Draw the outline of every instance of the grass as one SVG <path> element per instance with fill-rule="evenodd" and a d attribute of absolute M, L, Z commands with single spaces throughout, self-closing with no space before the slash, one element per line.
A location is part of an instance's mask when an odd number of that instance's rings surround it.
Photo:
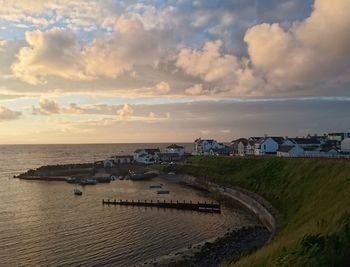
<path fill-rule="evenodd" d="M 196 156 L 188 159 L 184 166 L 177 166 L 175 171 L 189 174 L 197 177 L 201 177 L 223 185 L 239 186 L 252 191 L 262 196 L 267 200 L 280 212 L 281 218 L 280 227 L 278 232 L 270 244 L 251 254 L 241 258 L 234 266 L 350 266 L 350 161 L 346 160 L 332 159 L 277 158 L 273 157 L 249 158 L 218 157 L 212 156 Z"/>

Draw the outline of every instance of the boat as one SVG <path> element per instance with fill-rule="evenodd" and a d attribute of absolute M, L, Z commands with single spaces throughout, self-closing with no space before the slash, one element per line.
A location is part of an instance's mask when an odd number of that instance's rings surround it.
<path fill-rule="evenodd" d="M 67 183 L 76 183 L 76 181 L 77 183 L 76 178 L 69 178 L 65 181 L 67 181 Z"/>
<path fill-rule="evenodd" d="M 75 195 L 82 195 L 82 191 L 80 189 L 76 188 L 75 187 L 73 191 Z"/>
<path fill-rule="evenodd" d="M 157 185 L 151 185 L 148 187 L 152 189 L 155 188 L 162 188 L 162 186 L 160 185 L 155 184 Z"/>
<path fill-rule="evenodd" d="M 81 179 L 79 183 L 81 185 L 96 185 L 97 182 L 96 179 L 91 179 L 85 178 L 87 179 Z"/>
<path fill-rule="evenodd" d="M 157 194 L 168 194 L 171 192 L 168 190 L 159 190 L 158 189 Z"/>

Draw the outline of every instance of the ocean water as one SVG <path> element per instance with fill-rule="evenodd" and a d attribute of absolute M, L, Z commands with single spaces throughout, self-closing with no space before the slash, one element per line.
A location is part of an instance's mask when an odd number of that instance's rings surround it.
<path fill-rule="evenodd" d="M 157 195 L 155 191 L 148 186 L 156 181 L 114 181 L 109 184 L 82 187 L 83 196 L 74 196 L 72 192 L 74 185 L 63 182 L 35 181 L 18 180 L 11 177 L 30 168 L 36 168 L 42 165 L 81 162 L 89 162 L 102 159 L 115 154 L 131 154 L 135 149 L 145 147 L 164 147 L 169 144 L 95 144 L 91 145 L 0 145 L 0 266 L 130 266 L 171 252 L 216 236 L 227 228 L 238 227 L 256 222 L 255 218 L 244 210 L 238 208 L 233 210 L 224 208 L 222 214 L 206 214 L 188 211 L 166 210 L 162 209 L 102 206 L 102 199 L 193 200 L 211 200 L 202 193 L 173 183 L 161 181 L 166 189 L 172 192 L 168 195 Z M 192 149 L 192 144 L 184 144 L 187 150 Z"/>

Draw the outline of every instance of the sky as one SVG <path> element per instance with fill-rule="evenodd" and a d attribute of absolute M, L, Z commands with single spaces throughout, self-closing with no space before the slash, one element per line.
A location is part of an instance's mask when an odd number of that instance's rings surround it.
<path fill-rule="evenodd" d="M 240 137 L 258 136 L 266 134 L 284 136 L 303 136 L 307 134 L 350 131 L 350 29 L 350 0 L 236 0 L 216 1 L 168 0 L 128 1 L 106 0 L 0 0 L 0 144 L 177 142 L 190 142 L 199 137 L 216 139 L 227 142 Z"/>

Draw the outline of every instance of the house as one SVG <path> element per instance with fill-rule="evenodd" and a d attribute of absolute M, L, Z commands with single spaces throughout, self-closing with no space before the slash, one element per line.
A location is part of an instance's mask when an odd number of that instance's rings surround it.
<path fill-rule="evenodd" d="M 330 157 L 339 155 L 339 151 L 337 149 L 333 148 L 317 148 L 308 147 L 304 148 L 304 156 L 309 157 Z"/>
<path fill-rule="evenodd" d="M 112 168 L 114 165 L 113 160 L 107 159 L 108 160 L 103 160 L 103 167 L 106 168 Z"/>
<path fill-rule="evenodd" d="M 248 139 L 248 143 L 246 144 L 245 151 L 245 155 L 255 155 L 255 145 L 264 137 L 251 137 L 249 138 Z"/>
<path fill-rule="evenodd" d="M 133 156 L 127 155 L 117 155 L 110 158 L 113 160 L 114 164 L 129 164 L 133 162 Z"/>
<path fill-rule="evenodd" d="M 231 148 L 229 146 L 225 145 L 224 146 L 223 148 L 214 148 L 209 151 L 209 154 L 212 155 L 229 155 L 231 151 Z"/>
<path fill-rule="evenodd" d="M 350 138 L 346 138 L 342 140 L 341 143 L 341 151 L 345 153 L 350 153 Z"/>
<path fill-rule="evenodd" d="M 173 153 L 161 152 L 156 154 L 155 159 L 158 162 L 169 162 L 178 161 L 182 158 L 181 157 L 178 153 Z"/>
<path fill-rule="evenodd" d="M 245 138 L 240 138 L 231 142 L 231 146 L 233 155 L 243 156 L 248 155 L 254 155 L 255 143 L 256 138 L 254 137 L 252 138 L 247 139 Z M 258 138 L 259 140 L 262 138 Z"/>
<path fill-rule="evenodd" d="M 301 147 L 297 145 L 280 145 L 277 151 L 277 156 L 280 157 L 299 157 L 304 155 L 304 149 Z"/>
<path fill-rule="evenodd" d="M 346 138 L 350 138 L 350 133 L 328 133 L 328 139 L 331 140 L 336 140 L 340 142 Z"/>
<path fill-rule="evenodd" d="M 134 151 L 133 160 L 138 163 L 148 164 L 152 164 L 155 162 L 156 158 L 156 154 L 161 152 L 160 151 L 159 148 L 155 148 L 157 149 L 138 149 Z"/>
<path fill-rule="evenodd" d="M 282 146 L 294 146 L 296 145 L 303 148 L 308 147 L 315 148 L 315 149 L 320 147 L 321 146 L 321 142 L 319 139 L 311 137 L 312 138 L 301 138 L 295 137 L 297 138 L 289 138 L 283 142 Z"/>
<path fill-rule="evenodd" d="M 265 137 L 261 139 L 256 143 L 255 144 L 255 150 L 254 154 L 257 155 L 261 155 L 276 154 L 279 147 L 284 141 L 284 138 L 282 137 Z"/>
<path fill-rule="evenodd" d="M 248 141 L 246 138 L 238 138 L 240 139 L 233 140 L 231 143 L 231 147 L 232 155 L 240 155 L 240 156 L 244 155 L 244 148 Z"/>
<path fill-rule="evenodd" d="M 174 144 L 172 144 L 168 146 L 164 149 L 164 153 L 173 153 L 177 154 L 181 157 L 185 154 L 185 150 L 183 146 L 181 146 Z"/>
<path fill-rule="evenodd" d="M 199 138 L 195 140 L 194 145 L 194 150 L 192 154 L 197 155 L 221 154 L 221 153 L 225 154 L 229 154 L 230 148 L 230 147 L 222 143 L 217 142 L 216 140 L 210 139 L 203 139 Z"/>

